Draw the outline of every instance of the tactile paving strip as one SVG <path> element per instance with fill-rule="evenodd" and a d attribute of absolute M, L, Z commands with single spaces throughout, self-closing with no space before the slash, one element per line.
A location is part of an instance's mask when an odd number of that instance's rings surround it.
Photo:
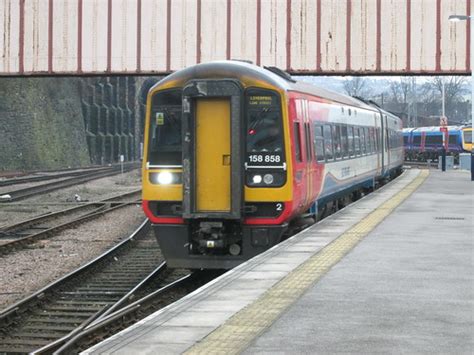
<path fill-rule="evenodd" d="M 379 207 L 358 223 L 289 274 L 254 302 L 233 316 L 228 321 L 211 333 L 200 342 L 187 350 L 185 354 L 237 354 L 246 349 L 250 343 L 276 321 L 281 314 L 336 264 L 381 222 L 422 184 L 429 174 L 429 170 L 423 170 L 416 178 L 403 189 Z"/>

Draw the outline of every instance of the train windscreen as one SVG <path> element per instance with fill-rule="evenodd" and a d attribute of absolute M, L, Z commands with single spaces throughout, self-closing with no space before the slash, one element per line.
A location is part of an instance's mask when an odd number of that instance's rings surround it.
<path fill-rule="evenodd" d="M 246 94 L 247 125 L 246 144 L 249 164 L 258 165 L 281 165 L 284 161 L 284 150 L 282 120 L 282 116 L 279 95 L 276 93 L 268 90 L 254 89 L 249 89 Z"/>
<path fill-rule="evenodd" d="M 182 105 L 182 94 L 181 90 L 167 90 L 155 94 L 152 99 L 149 133 L 148 150 L 148 162 L 152 165 L 182 165 L 182 159 L 181 125 Z"/>

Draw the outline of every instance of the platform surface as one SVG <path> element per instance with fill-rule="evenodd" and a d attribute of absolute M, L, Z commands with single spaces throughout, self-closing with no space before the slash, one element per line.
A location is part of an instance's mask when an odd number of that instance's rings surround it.
<path fill-rule="evenodd" d="M 432 171 L 426 178 L 426 172 L 413 169 L 386 186 L 224 275 L 184 298 L 86 351 L 92 354 L 144 354 L 213 353 L 280 354 L 309 353 L 418 353 L 471 354 L 474 347 L 474 308 L 473 185 L 469 174 L 457 171 L 442 172 Z"/>

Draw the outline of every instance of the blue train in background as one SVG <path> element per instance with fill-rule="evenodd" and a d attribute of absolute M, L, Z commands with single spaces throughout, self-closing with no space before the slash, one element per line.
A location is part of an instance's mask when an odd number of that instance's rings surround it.
<path fill-rule="evenodd" d="M 403 130 L 403 134 L 405 153 L 405 160 L 412 161 L 426 161 L 427 159 L 438 160 L 438 158 L 441 154 L 443 146 L 443 133 L 437 125 L 432 127 L 404 128 Z M 447 126 L 447 155 L 453 155 L 455 163 L 458 163 L 459 154 L 465 151 L 463 148 L 463 126 Z"/>

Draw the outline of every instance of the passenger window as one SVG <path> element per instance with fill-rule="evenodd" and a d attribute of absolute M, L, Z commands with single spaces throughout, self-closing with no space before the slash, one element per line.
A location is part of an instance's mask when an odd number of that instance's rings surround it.
<path fill-rule="evenodd" d="M 442 134 L 438 134 L 434 135 L 427 135 L 425 140 L 425 144 L 427 145 L 432 144 L 436 144 L 441 145 L 442 143 Z"/>
<path fill-rule="evenodd" d="M 300 123 L 298 122 L 294 122 L 294 133 L 295 151 L 295 155 L 296 159 L 298 162 L 302 162 L 301 148 L 300 129 Z"/>
<path fill-rule="evenodd" d="M 325 152 L 325 156 L 327 161 L 333 160 L 334 156 L 333 151 L 333 146 L 332 135 L 331 126 L 329 125 L 324 125 L 323 128 L 324 142 Z"/>
<path fill-rule="evenodd" d="M 332 126 L 333 136 L 334 141 L 335 157 L 339 159 L 340 158 L 342 157 L 342 150 L 341 137 L 341 133 L 340 126 L 338 125 L 334 126 Z"/>
<path fill-rule="evenodd" d="M 370 146 L 369 131 L 368 127 L 365 127 L 364 130 L 365 143 L 366 149 L 366 154 L 370 154 L 371 150 L 370 151 Z"/>
<path fill-rule="evenodd" d="M 364 127 L 362 127 L 358 130 L 360 131 L 360 135 L 361 153 L 362 155 L 366 154 L 367 150 L 366 152 L 365 134 L 365 130 Z"/>
<path fill-rule="evenodd" d="M 342 126 L 341 128 L 341 132 L 342 150 L 342 156 L 345 158 L 349 157 L 348 156 L 348 137 L 347 126 Z"/>
<path fill-rule="evenodd" d="M 364 136 L 365 148 L 365 152 L 366 154 L 370 154 L 370 143 L 369 138 L 368 127 L 364 127 Z"/>
<path fill-rule="evenodd" d="M 323 161 L 325 160 L 324 151 L 324 146 L 323 127 L 320 125 L 315 124 L 314 129 L 314 149 L 317 160 L 318 161 Z"/>
<path fill-rule="evenodd" d="M 348 143 L 349 147 L 348 152 L 349 152 L 349 156 L 352 157 L 354 156 L 354 138 L 353 140 L 354 134 L 354 128 L 352 127 L 348 127 Z"/>
<path fill-rule="evenodd" d="M 370 149 L 371 153 L 374 153 L 376 151 L 375 140 L 375 132 L 374 128 L 369 128 L 369 138 L 371 150 Z"/>
<path fill-rule="evenodd" d="M 360 143 L 360 139 L 359 128 L 354 128 L 354 145 L 355 155 L 359 155 L 361 154 Z"/>

